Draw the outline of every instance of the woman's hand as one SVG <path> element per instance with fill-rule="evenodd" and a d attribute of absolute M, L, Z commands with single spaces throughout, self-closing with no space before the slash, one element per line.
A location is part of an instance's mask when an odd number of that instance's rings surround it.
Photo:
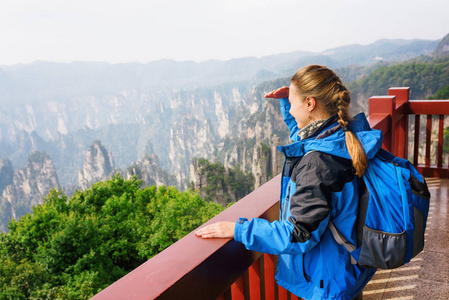
<path fill-rule="evenodd" d="M 208 225 L 196 231 L 195 230 L 195 235 L 202 238 L 233 238 L 234 234 L 235 222 L 227 222 L 221 221 L 223 222 L 219 222 L 212 224 Z"/>
<path fill-rule="evenodd" d="M 265 95 L 265 98 L 273 98 L 277 99 L 284 98 L 288 98 L 289 94 L 289 87 L 285 86 L 282 87 L 277 89 L 276 89 L 270 92 Z"/>

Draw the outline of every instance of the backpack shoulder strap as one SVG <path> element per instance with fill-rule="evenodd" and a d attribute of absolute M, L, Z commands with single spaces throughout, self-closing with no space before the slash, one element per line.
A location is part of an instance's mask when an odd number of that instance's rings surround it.
<path fill-rule="evenodd" d="M 360 181 L 359 199 L 358 212 L 356 222 L 356 229 L 357 245 L 354 245 L 345 239 L 345 238 L 339 231 L 333 223 L 332 220 L 329 221 L 328 226 L 334 238 L 338 244 L 343 245 L 347 249 L 351 256 L 351 264 L 358 264 L 351 252 L 362 245 L 363 237 L 363 229 L 365 222 L 368 204 L 369 198 L 369 193 L 363 178 Z"/>
<path fill-rule="evenodd" d="M 328 226 L 331 231 L 333 236 L 337 243 L 344 246 L 348 251 L 350 253 L 356 249 L 356 247 L 345 239 L 344 237 L 338 230 L 335 226 L 332 221 L 329 221 Z M 351 254 L 351 264 L 357 264 L 357 262 L 353 256 Z"/>

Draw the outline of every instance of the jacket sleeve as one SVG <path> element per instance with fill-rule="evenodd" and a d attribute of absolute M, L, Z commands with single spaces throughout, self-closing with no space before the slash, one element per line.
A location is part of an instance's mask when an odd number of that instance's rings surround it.
<path fill-rule="evenodd" d="M 293 116 L 289 113 L 291 106 L 288 98 L 281 98 L 280 100 L 279 98 L 280 104 L 280 108 L 283 118 L 284 121 L 288 127 L 290 132 L 290 139 L 293 141 L 299 141 L 300 139 L 298 135 L 298 131 L 300 130 L 298 127 L 297 123 Z"/>
<path fill-rule="evenodd" d="M 328 225 L 331 209 L 332 192 L 342 190 L 344 184 L 354 177 L 352 167 L 349 160 L 340 159 L 318 152 L 312 152 L 299 163 L 291 176 L 296 182 L 296 190 L 291 199 L 290 216 L 287 220 L 276 221 L 271 223 L 265 220 L 255 219 L 248 221 L 239 221 L 236 226 L 234 238 L 244 244 L 247 249 L 272 254 L 290 253 L 290 254 L 307 252 L 320 242 L 321 237 Z"/>

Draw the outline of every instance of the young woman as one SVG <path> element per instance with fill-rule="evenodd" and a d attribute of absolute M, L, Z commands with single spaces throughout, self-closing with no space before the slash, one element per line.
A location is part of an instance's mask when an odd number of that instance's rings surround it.
<path fill-rule="evenodd" d="M 362 289 L 375 273 L 374 269 L 363 268 L 353 263 L 347 249 L 336 242 L 328 226 L 330 220 L 344 237 L 353 244 L 357 245 L 355 224 L 357 216 L 361 182 L 360 178 L 364 173 L 369 160 L 381 146 L 381 135 L 379 131 L 372 131 L 362 113 L 353 118 L 349 114 L 350 95 L 337 75 L 331 70 L 323 66 L 311 65 L 298 70 L 292 77 L 290 87 L 282 87 L 269 93 L 265 97 L 279 99 L 284 120 L 290 131 L 293 143 L 279 148 L 286 156 L 282 173 L 279 221 L 270 222 L 256 218 L 249 221 L 242 219 L 237 222 L 219 222 L 200 229 L 195 234 L 203 238 L 227 238 L 232 237 L 250 250 L 279 255 L 276 277 L 278 284 L 300 297 L 306 299 L 361 299 Z M 303 142 L 307 138 L 329 150 L 303 153 Z"/>

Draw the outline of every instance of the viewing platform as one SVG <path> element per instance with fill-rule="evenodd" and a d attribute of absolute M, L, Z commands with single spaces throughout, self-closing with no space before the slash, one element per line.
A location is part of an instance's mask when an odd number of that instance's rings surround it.
<path fill-rule="evenodd" d="M 375 96 L 370 98 L 369 107 L 369 120 L 371 127 L 382 130 L 384 136 L 383 147 L 397 156 L 409 159 L 426 178 L 431 196 L 424 251 L 415 257 L 410 263 L 393 270 L 379 270 L 363 291 L 364 300 L 391 299 L 401 300 L 412 299 L 449 299 L 449 210 L 448 206 L 449 194 L 449 154 L 444 151 L 444 128 L 449 127 L 449 100 L 409 100 L 409 88 L 391 88 L 387 96 Z M 259 299 L 301 299 L 297 295 L 293 295 L 275 283 L 276 256 L 259 253 L 246 250 L 243 245 L 231 239 L 221 239 L 205 240 L 198 238 L 192 232 L 92 298 L 96 300 L 125 299 Z M 272 221 L 278 218 L 280 177 L 278 175 L 206 223 L 210 224 L 219 221 L 235 221 L 241 217 L 252 218 L 259 217 Z"/>

